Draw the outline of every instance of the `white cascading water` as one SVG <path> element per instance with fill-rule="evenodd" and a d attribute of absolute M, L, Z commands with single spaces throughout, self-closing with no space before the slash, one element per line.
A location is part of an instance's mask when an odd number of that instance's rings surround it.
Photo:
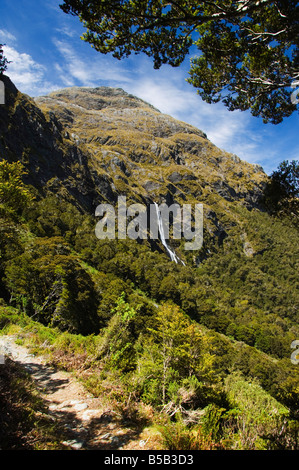
<path fill-rule="evenodd" d="M 172 261 L 176 262 L 177 264 L 179 261 L 183 264 L 184 264 L 168 246 L 166 242 L 165 237 L 163 223 L 161 215 L 161 212 L 159 211 L 159 207 L 157 203 L 155 202 L 154 204 L 155 206 L 157 217 L 159 232 L 160 233 L 161 241 L 163 245 L 167 251 Z"/>

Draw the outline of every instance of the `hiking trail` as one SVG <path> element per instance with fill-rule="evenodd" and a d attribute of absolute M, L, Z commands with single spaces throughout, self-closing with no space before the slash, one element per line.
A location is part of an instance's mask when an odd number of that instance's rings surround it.
<path fill-rule="evenodd" d="M 66 439 L 61 443 L 66 449 L 81 450 L 148 450 L 147 443 L 137 431 L 126 425 L 118 414 L 113 410 L 103 406 L 101 399 L 92 396 L 72 373 L 58 370 L 47 363 L 46 357 L 32 355 L 27 348 L 17 344 L 14 336 L 2 335 L 0 339 L 0 353 L 22 366 L 29 374 L 46 406 L 49 417 L 60 425 L 65 432 Z"/>

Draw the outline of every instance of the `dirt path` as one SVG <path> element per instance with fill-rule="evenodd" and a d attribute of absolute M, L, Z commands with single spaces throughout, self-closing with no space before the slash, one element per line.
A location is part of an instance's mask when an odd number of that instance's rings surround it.
<path fill-rule="evenodd" d="M 90 395 L 71 373 L 58 371 L 46 364 L 46 358 L 32 355 L 26 348 L 16 344 L 14 336 L 0 336 L 0 352 L 14 361 L 22 365 L 31 376 L 45 403 L 51 418 L 60 424 L 65 431 L 66 439 L 62 444 L 68 448 L 75 450 L 100 449 L 117 450 L 135 449 L 139 450 L 146 449 L 145 442 L 135 431 L 124 426 L 119 416 L 113 411 L 102 406 L 101 400 Z"/>

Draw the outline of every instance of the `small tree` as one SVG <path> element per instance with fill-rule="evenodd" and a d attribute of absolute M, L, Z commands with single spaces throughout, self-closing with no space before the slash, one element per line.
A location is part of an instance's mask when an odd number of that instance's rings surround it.
<path fill-rule="evenodd" d="M 134 320 L 138 311 L 138 306 L 133 307 L 125 301 L 125 293 L 123 292 L 116 302 L 116 307 L 112 310 L 113 316 L 110 320 L 104 334 L 103 341 L 100 349 L 99 354 L 104 359 L 107 368 L 114 367 L 122 371 L 128 371 L 134 368 L 135 364 L 135 358 L 134 343 L 135 339 L 134 334 Z"/>
<path fill-rule="evenodd" d="M 294 160 L 289 163 L 289 161 L 283 161 L 279 166 L 271 175 L 265 190 L 264 200 L 267 207 L 274 215 L 280 213 L 286 215 L 293 215 L 298 216 L 299 200 L 299 162 Z"/>
<path fill-rule="evenodd" d="M 149 328 L 157 348 L 155 354 L 155 361 L 158 366 L 161 379 L 162 404 L 165 404 L 170 397 L 171 392 L 176 386 L 173 381 L 177 382 L 181 387 L 189 381 L 199 383 L 198 381 L 209 383 L 213 373 L 212 366 L 213 362 L 213 358 L 208 350 L 205 338 L 197 325 L 191 321 L 189 317 L 181 311 L 177 305 L 170 303 L 165 303 L 159 308 L 156 318 L 156 324 L 154 328 Z"/>
<path fill-rule="evenodd" d="M 98 298 L 93 281 L 89 274 L 80 264 L 77 258 L 70 253 L 70 249 L 62 237 L 49 238 L 45 237 L 36 237 L 26 245 L 24 253 L 9 260 L 5 265 L 5 283 L 10 294 L 14 305 L 19 308 L 23 308 L 26 313 L 46 325 L 57 327 L 61 330 L 83 335 L 97 333 L 99 328 L 98 324 L 97 307 Z"/>
<path fill-rule="evenodd" d="M 2 206 L 5 210 L 15 214 L 20 212 L 33 201 L 33 196 L 27 186 L 22 182 L 22 177 L 26 172 L 21 162 L 18 161 L 11 163 L 5 160 L 0 162 L 0 207 Z"/>
<path fill-rule="evenodd" d="M 1 44 L 0 45 L 0 77 L 7 69 L 7 64 L 9 64 L 10 63 L 4 55 L 3 46 L 5 45 Z"/>

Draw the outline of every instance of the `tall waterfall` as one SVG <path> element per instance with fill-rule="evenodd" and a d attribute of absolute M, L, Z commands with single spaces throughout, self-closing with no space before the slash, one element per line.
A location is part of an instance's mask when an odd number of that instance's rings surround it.
<path fill-rule="evenodd" d="M 165 239 L 165 235 L 162 218 L 161 215 L 158 204 L 154 202 L 155 207 L 157 216 L 158 226 L 159 231 L 162 243 L 170 257 L 172 261 L 176 262 L 176 263 L 180 262 L 184 265 L 186 264 L 177 257 L 177 256 L 168 246 Z"/>

